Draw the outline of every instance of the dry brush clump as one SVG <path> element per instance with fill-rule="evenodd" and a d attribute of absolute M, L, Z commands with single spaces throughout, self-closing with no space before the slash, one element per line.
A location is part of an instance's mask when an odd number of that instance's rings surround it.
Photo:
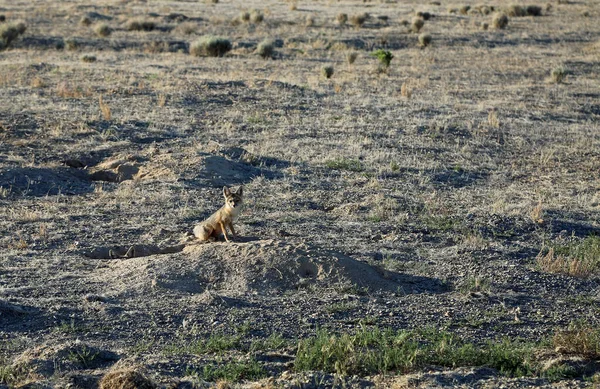
<path fill-rule="evenodd" d="M 355 14 L 350 16 L 349 20 L 351 24 L 357 28 L 360 28 L 366 22 L 369 17 L 369 13 L 362 13 L 358 14 Z"/>
<path fill-rule="evenodd" d="M 587 278 L 594 274 L 600 273 L 600 237 L 596 236 L 591 236 L 580 241 L 572 242 L 565 245 L 555 245 L 549 248 L 545 253 L 541 250 L 536 259 L 537 264 L 542 271 L 550 273 L 562 274 L 582 278 Z"/>
<path fill-rule="evenodd" d="M 264 15 L 261 11 L 257 10 L 252 10 L 250 13 L 250 21 L 255 24 L 259 24 L 263 22 L 264 20 Z"/>
<path fill-rule="evenodd" d="M 550 77 L 550 81 L 557 84 L 563 83 L 566 78 L 567 74 L 567 70 L 564 67 L 560 66 L 553 69 L 552 69 Z"/>
<path fill-rule="evenodd" d="M 423 47 L 429 46 L 431 43 L 432 39 L 431 35 L 427 34 L 420 34 L 418 37 L 419 44 Z"/>
<path fill-rule="evenodd" d="M 354 51 L 349 51 L 351 52 L 346 53 L 345 59 L 346 57 L 346 62 L 350 65 L 354 64 L 358 56 L 358 53 Z"/>
<path fill-rule="evenodd" d="M 26 25 L 22 22 L 12 23 L 4 24 L 0 25 L 0 50 L 9 47 L 11 43 L 15 41 L 18 37 L 24 34 L 26 30 Z"/>
<path fill-rule="evenodd" d="M 542 7 L 540 6 L 534 5 L 522 6 L 518 4 L 512 4 L 507 7 L 506 11 L 507 15 L 513 17 L 536 16 L 541 16 L 542 12 Z"/>
<path fill-rule="evenodd" d="M 256 53 L 260 56 L 265 59 L 272 58 L 275 52 L 274 47 L 273 41 L 269 39 L 266 39 L 262 41 L 257 45 Z"/>
<path fill-rule="evenodd" d="M 329 65 L 328 65 L 321 67 L 321 72 L 324 77 L 328 79 L 331 78 L 334 72 L 334 70 L 333 66 Z"/>
<path fill-rule="evenodd" d="M 496 29 L 504 29 L 508 26 L 509 19 L 507 15 L 503 13 L 497 13 L 493 16 L 492 21 L 492 26 Z"/>
<path fill-rule="evenodd" d="M 156 389 L 158 386 L 143 374 L 133 369 L 122 369 L 118 370 L 112 371 L 103 376 L 99 384 L 99 389 Z"/>
<path fill-rule="evenodd" d="M 99 23 L 101 24 L 97 24 L 94 28 L 94 31 L 97 35 L 101 37 L 105 37 L 109 36 L 112 32 L 112 30 L 108 24 L 104 23 Z"/>
<path fill-rule="evenodd" d="M 134 18 L 127 21 L 126 26 L 127 31 L 153 31 L 156 27 L 156 23 L 151 20 L 143 18 Z"/>
<path fill-rule="evenodd" d="M 411 26 L 411 30 L 415 33 L 417 33 L 421 30 L 424 25 L 424 21 L 423 18 L 419 17 L 414 17 L 412 20 Z"/>
<path fill-rule="evenodd" d="M 348 20 L 348 15 L 345 13 L 339 13 L 336 17 L 336 21 L 340 26 L 344 26 Z"/>
<path fill-rule="evenodd" d="M 190 54 L 196 56 L 200 56 L 204 55 L 214 57 L 220 57 L 224 55 L 232 49 L 232 44 L 228 39 L 220 37 L 210 35 L 208 36 L 204 36 L 194 42 L 190 46 Z"/>
<path fill-rule="evenodd" d="M 591 359 L 600 359 L 600 331 L 596 328 L 583 322 L 578 321 L 570 324 L 566 330 L 556 332 L 552 340 L 553 345 L 557 351 L 566 354 L 570 354 L 581 355 Z"/>

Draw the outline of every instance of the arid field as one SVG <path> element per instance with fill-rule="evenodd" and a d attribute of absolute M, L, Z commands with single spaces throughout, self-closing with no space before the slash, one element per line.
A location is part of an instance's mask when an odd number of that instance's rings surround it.
<path fill-rule="evenodd" d="M 600 0 L 557 0 L 515 4 L 498 0 L 383 1 L 317 0 L 282 1 L 70 0 L 0 0 L 0 388 L 391 388 L 600 387 Z M 239 235 L 232 241 L 199 242 L 191 230 L 223 205 L 223 187 L 243 187 L 244 208 L 234 226 Z"/>

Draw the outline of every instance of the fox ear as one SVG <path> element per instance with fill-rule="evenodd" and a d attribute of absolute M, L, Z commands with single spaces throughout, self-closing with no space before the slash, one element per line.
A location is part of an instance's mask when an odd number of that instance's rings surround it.
<path fill-rule="evenodd" d="M 243 186 L 240 186 L 236 193 L 239 195 L 243 195 Z"/>
<path fill-rule="evenodd" d="M 231 195 L 230 189 L 225 186 L 223 188 L 223 193 L 225 197 L 227 197 Z"/>

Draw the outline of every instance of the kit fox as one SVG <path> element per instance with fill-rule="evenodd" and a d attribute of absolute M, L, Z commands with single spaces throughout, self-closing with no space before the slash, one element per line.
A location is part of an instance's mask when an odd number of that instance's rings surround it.
<path fill-rule="evenodd" d="M 243 203 L 243 188 L 241 185 L 236 192 L 232 192 L 229 188 L 223 186 L 223 194 L 225 198 L 225 205 L 222 207 L 203 222 L 195 226 L 193 230 L 194 235 L 200 240 L 204 241 L 208 240 L 212 237 L 217 238 L 222 234 L 227 242 L 230 241 L 227 234 L 226 228 L 229 227 L 233 238 L 236 234 L 233 225 L 233 221 L 237 218 L 241 210 Z"/>

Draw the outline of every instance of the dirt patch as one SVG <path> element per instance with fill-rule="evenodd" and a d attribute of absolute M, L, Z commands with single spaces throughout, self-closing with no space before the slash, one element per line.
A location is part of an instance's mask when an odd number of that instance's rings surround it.
<path fill-rule="evenodd" d="M 156 287 L 187 293 L 202 293 L 208 290 L 215 290 L 227 294 L 237 295 L 249 292 L 269 294 L 301 289 L 320 287 L 359 292 L 363 290 L 396 292 L 415 289 L 434 291 L 439 290 L 439 281 L 423 277 L 413 277 L 387 271 L 382 273 L 370 265 L 340 253 L 304 244 L 296 245 L 274 240 L 248 242 L 193 244 L 186 246 L 181 252 L 170 255 L 151 255 L 164 253 L 165 249 L 147 246 L 139 246 L 137 258 L 125 259 L 110 263 L 107 268 L 100 269 L 92 276 L 96 280 L 119 280 L 112 286 L 117 288 L 112 293 L 144 293 Z M 89 255 L 105 258 L 107 253 L 126 258 L 128 249 L 122 247 L 114 249 L 102 248 Z"/>
<path fill-rule="evenodd" d="M 92 188 L 85 172 L 74 170 L 67 167 L 56 167 L 54 168 L 10 168 L 4 171 L 0 171 L 0 188 L 10 194 L 20 196 L 31 196 L 36 197 L 61 194 L 68 195 L 78 195 L 91 192 Z"/>

